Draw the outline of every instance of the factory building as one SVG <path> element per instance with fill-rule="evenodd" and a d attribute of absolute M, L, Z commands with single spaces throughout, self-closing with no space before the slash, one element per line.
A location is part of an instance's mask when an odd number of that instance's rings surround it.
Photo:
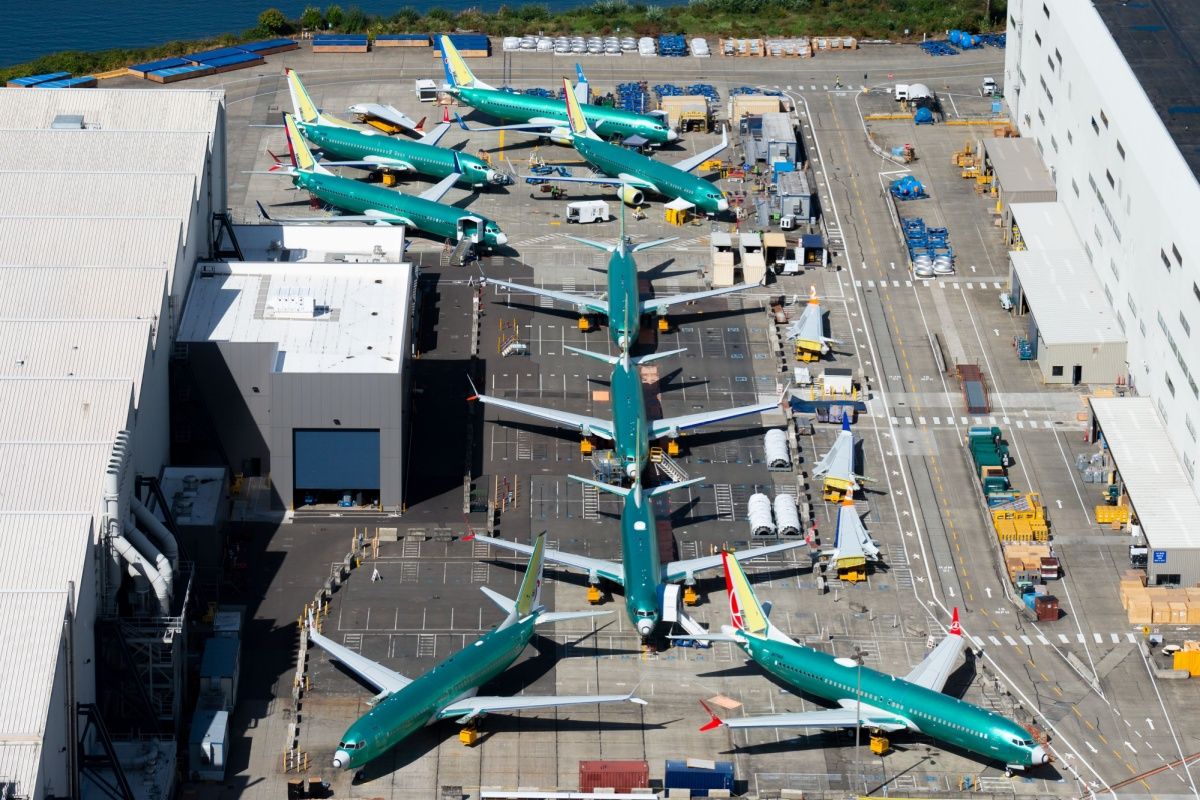
<path fill-rule="evenodd" d="M 1093 3 L 1087 0 L 1013 0 L 1009 3 L 1004 92 L 1020 134 L 1034 143 L 1055 186 L 1072 237 L 1084 255 L 1075 272 L 1089 264 L 1118 327 L 1127 340 L 1126 364 L 1118 380 L 1132 393 L 1150 400 L 1193 490 L 1200 486 L 1196 465 L 1200 402 L 1200 325 L 1200 228 L 1195 221 L 1195 209 L 1200 208 L 1200 129 L 1196 112 L 1200 107 L 1200 70 L 1182 32 L 1194 28 L 1194 8 L 1188 3 Z M 1071 311 L 1081 316 L 1095 317 L 1094 306 Z M 1136 465 L 1122 465 L 1126 479 Z"/>
<path fill-rule="evenodd" d="M 242 475 L 268 477 L 278 501 L 289 510 L 322 505 L 399 510 L 402 506 L 409 369 L 405 366 L 413 345 L 415 269 L 402 261 L 404 229 L 369 227 L 316 229 L 311 226 L 233 226 L 246 261 L 199 264 L 177 341 L 185 346 L 191 373 L 228 464 Z"/>
<path fill-rule="evenodd" d="M 0 405 L 0 479 L 6 488 L 0 499 L 0 636 L 7 644 L 0 673 L 11 678 L 0 683 L 0 772 L 9 798 L 80 797 L 79 741 L 87 755 L 106 756 L 94 722 L 103 718 L 120 752 L 137 725 L 143 735 L 135 750 L 145 756 L 153 747 L 157 766 L 130 777 L 135 794 L 169 796 L 174 762 L 173 729 L 182 712 L 189 567 L 141 478 L 156 479 L 169 454 L 168 369 L 173 337 L 196 260 L 210 256 L 211 212 L 225 207 L 224 98 L 220 91 L 67 90 L 3 90 L 4 130 L 0 131 Z M 123 695 L 132 685 L 143 699 L 131 706 Z"/>

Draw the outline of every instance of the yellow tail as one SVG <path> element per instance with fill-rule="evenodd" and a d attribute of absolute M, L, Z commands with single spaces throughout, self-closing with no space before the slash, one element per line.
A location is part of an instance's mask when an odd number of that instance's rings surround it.
<path fill-rule="evenodd" d="M 441 40 L 441 48 L 443 63 L 448 81 L 452 86 L 457 87 L 471 88 L 479 84 L 483 88 L 489 88 L 479 83 L 459 52 L 451 42 L 448 36 L 442 35 Z"/>
<path fill-rule="evenodd" d="M 579 137 L 585 137 L 592 135 L 581 107 L 568 79 L 564 78 L 563 84 L 569 124 L 572 134 Z"/>
<path fill-rule="evenodd" d="M 292 115 L 284 113 L 284 117 L 286 138 L 293 165 L 297 170 L 306 172 L 321 171 L 306 142 L 296 126 L 295 119 Z"/>
<path fill-rule="evenodd" d="M 302 122 L 310 123 L 320 120 L 320 114 L 296 72 L 288 67 L 285 71 L 293 106 L 293 112 Z"/>
<path fill-rule="evenodd" d="M 734 627 L 750 635 L 762 637 L 767 635 L 769 623 L 763 610 L 751 588 L 748 580 L 738 561 L 728 551 L 723 554 L 723 560 L 731 620 Z"/>

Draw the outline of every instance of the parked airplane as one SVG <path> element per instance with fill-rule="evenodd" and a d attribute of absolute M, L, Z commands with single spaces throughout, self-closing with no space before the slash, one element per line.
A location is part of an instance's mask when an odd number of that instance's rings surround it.
<path fill-rule="evenodd" d="M 676 583 L 682 581 L 689 586 L 695 585 L 695 574 L 719 568 L 722 564 L 722 554 L 661 564 L 657 539 L 657 522 L 650 501 L 653 497 L 702 482 L 704 477 L 645 489 L 637 478 L 630 489 L 571 475 L 571 479 L 605 492 L 623 497 L 621 520 L 621 563 L 577 555 L 556 550 L 546 550 L 545 560 L 587 572 L 589 584 L 595 586 L 601 577 L 623 587 L 627 616 L 643 639 L 649 638 L 661 621 L 678 621 L 688 630 L 703 634 L 705 629 L 685 615 L 680 606 Z M 737 559 L 755 558 L 805 545 L 804 540 L 741 551 L 731 555 Z M 498 547 L 521 553 L 531 552 L 529 546 L 477 534 L 477 539 Z"/>
<path fill-rule="evenodd" d="M 641 365 L 685 351 L 681 349 L 632 358 L 627 352 L 614 356 L 567 346 L 567 350 L 608 363 L 613 367 L 610 384 L 612 419 L 607 420 L 482 394 L 472 385 L 473 394 L 469 399 L 555 423 L 563 427 L 577 430 L 585 436 L 595 436 L 612 442 L 615 454 L 630 479 L 636 480 L 646 468 L 650 441 L 666 437 L 675 438 L 683 431 L 746 415 L 763 413 L 777 408 L 780 402 L 760 403 L 651 421 L 647 420 L 641 379 L 636 368 Z"/>
<path fill-rule="evenodd" d="M 903 679 L 858 664 L 856 660 L 836 657 L 797 643 L 769 622 L 767 609 L 760 605 L 738 561 L 725 554 L 724 563 L 732 626 L 722 626 L 722 633 L 708 636 L 708 640 L 735 642 L 752 660 L 770 674 L 805 693 L 837 704 L 838 708 L 722 719 L 701 701 L 712 718 L 701 730 L 723 726 L 730 728 L 863 728 L 884 733 L 910 729 L 1004 764 L 1009 769 L 1023 769 L 1048 763 L 1053 759 L 1025 728 L 996 713 L 941 693 L 965 645 L 956 608 L 949 634 Z"/>
<path fill-rule="evenodd" d="M 329 205 L 353 213 L 326 217 L 271 218 L 260 202 L 259 209 L 264 217 L 280 222 L 299 223 L 331 223 L 357 221 L 379 224 L 402 224 L 440 237 L 457 240 L 465 238 L 488 247 L 503 245 L 508 240 L 497 223 L 487 218 L 437 201 L 457 182 L 461 173 L 455 171 L 434 186 L 415 196 L 335 175 L 316 160 L 298 130 L 293 115 L 284 114 L 285 129 L 291 158 L 291 166 L 281 169 L 279 164 L 272 168 L 272 173 L 291 175 L 294 186 L 306 190 Z M 457 153 L 450 151 L 457 161 Z"/>
<path fill-rule="evenodd" d="M 517 291 L 524 291 L 574 306 L 581 315 L 600 314 L 606 317 L 611 341 L 625 352 L 637 341 L 643 315 L 657 314 L 664 318 L 671 307 L 743 290 L 753 286 L 745 283 L 725 288 L 687 293 L 662 298 L 642 299 L 638 291 L 638 273 L 634 254 L 673 241 L 676 237 L 661 239 L 634 245 L 624 235 L 623 215 L 620 240 L 615 244 L 606 244 L 579 237 L 568 237 L 585 245 L 611 252 L 607 268 L 607 292 L 603 298 L 595 298 L 489 278 L 486 282 Z"/>
<path fill-rule="evenodd" d="M 870 536 L 856 510 L 852 495 L 847 492 L 839 509 L 833 548 L 822 550 L 822 556 L 828 557 L 828 564 L 842 580 L 856 581 L 866 578 L 867 562 L 875 563 L 879 560 L 880 549 Z"/>
<path fill-rule="evenodd" d="M 521 124 L 496 127 L 484 130 L 518 130 L 539 133 L 560 144 L 569 144 L 571 139 L 566 106 L 563 101 L 499 90 L 476 78 L 448 37 L 441 36 L 442 59 L 449 90 L 461 102 L 498 119 L 518 120 Z M 610 138 L 639 136 L 651 143 L 664 143 L 679 139 L 678 133 L 666 125 L 660 117 L 629 112 L 617 108 L 588 105 L 584 111 L 588 121 L 598 133 Z"/>
<path fill-rule="evenodd" d="M 813 475 L 824 479 L 824 488 L 827 495 L 850 496 L 861 488 L 861 482 L 871 480 L 854 472 L 854 462 L 855 448 L 854 437 L 847 414 L 843 412 L 842 427 L 834 443 L 828 451 L 813 468 Z"/>
<path fill-rule="evenodd" d="M 817 361 L 831 350 L 829 344 L 840 344 L 840 341 L 824 335 L 824 318 L 815 287 L 810 287 L 810 296 L 806 307 L 798 321 L 789 326 L 787 338 L 795 341 L 799 356 L 808 361 Z"/>
<path fill-rule="evenodd" d="M 441 179 L 457 172 L 459 183 L 475 186 L 511 184 L 510 175 L 491 168 L 480 158 L 436 146 L 451 126 L 448 118 L 418 140 L 390 137 L 372 128 L 363 128 L 326 114 L 317 108 L 294 69 L 286 69 L 285 73 L 290 91 L 297 127 L 304 137 L 323 152 L 323 165 L 408 171 Z"/>
<path fill-rule="evenodd" d="M 531 556 L 515 602 L 483 586 L 481 590 L 507 614 L 500 625 L 414 680 L 395 672 L 321 635 L 309 621 L 308 640 L 325 650 L 335 660 L 380 691 L 373 700 L 374 707 L 350 726 L 340 741 L 332 761 L 334 769 L 356 769 L 384 753 L 422 727 L 443 719 L 453 719 L 465 726 L 472 726 L 484 714 L 578 705 L 628 701 L 645 705 L 632 694 L 580 696 L 545 696 L 523 695 L 509 697 L 476 695 L 479 687 L 496 677 L 511 665 L 530 643 L 537 625 L 597 616 L 609 612 L 547 612 L 540 603 L 546 537 L 542 533 L 530 550 Z"/>
<path fill-rule="evenodd" d="M 710 182 L 689 173 L 729 146 L 727 130 L 722 129 L 722 142 L 718 145 L 672 165 L 657 161 L 625 147 L 604 141 L 590 128 L 581 106 L 568 81 L 563 79 L 572 147 L 593 167 L 609 177 L 593 176 L 584 177 L 551 175 L 526 176 L 540 180 L 616 186 L 623 202 L 635 206 L 641 205 L 646 191 L 672 199 L 684 199 L 701 211 L 712 214 L 724 212 L 729 206 L 720 189 Z"/>

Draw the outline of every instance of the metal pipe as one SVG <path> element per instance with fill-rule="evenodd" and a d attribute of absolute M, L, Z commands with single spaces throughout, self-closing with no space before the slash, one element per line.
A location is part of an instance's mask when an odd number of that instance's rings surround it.
<path fill-rule="evenodd" d="M 130 504 L 135 516 L 148 536 L 152 539 L 159 549 L 167 558 L 172 569 L 177 569 L 179 554 L 177 541 L 170 530 L 135 496 L 130 499 Z"/>
<path fill-rule="evenodd" d="M 124 535 L 117 535 L 110 539 L 112 545 L 117 552 L 128 564 L 130 568 L 130 574 L 135 576 L 135 581 L 140 577 L 149 582 L 157 597 L 160 614 L 166 617 L 170 612 L 170 595 L 165 581 L 159 572 L 138 550 Z M 135 530 L 131 524 L 127 530 Z"/>
<path fill-rule="evenodd" d="M 125 536 L 146 559 L 153 562 L 155 570 L 159 575 L 165 585 L 168 597 L 173 597 L 173 575 L 169 561 L 154 545 L 143 531 L 135 525 L 131 519 L 125 519 Z"/>

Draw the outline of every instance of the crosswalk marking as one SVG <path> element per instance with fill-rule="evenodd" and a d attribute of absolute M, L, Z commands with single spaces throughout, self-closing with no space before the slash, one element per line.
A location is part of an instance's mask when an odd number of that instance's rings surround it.
<path fill-rule="evenodd" d="M 1004 638 L 1007 643 L 1012 646 L 1016 646 L 1017 644 L 1016 640 L 1009 635 L 1005 635 Z"/>
<path fill-rule="evenodd" d="M 912 281 L 910 280 L 905 280 L 905 283 L 904 281 L 906 287 L 912 287 Z"/>
<path fill-rule="evenodd" d="M 1059 638 L 1062 644 L 1067 644 L 1069 643 L 1069 639 L 1064 635 L 1062 634 L 1058 634 Z"/>
<path fill-rule="evenodd" d="M 993 288 L 997 289 L 1001 289 L 1003 285 L 999 282 L 993 282 Z"/>
<path fill-rule="evenodd" d="M 961 424 L 965 426 L 966 425 L 968 425 L 968 418 L 964 416 L 960 418 L 961 420 Z"/>
<path fill-rule="evenodd" d="M 1040 644 L 1048 646 L 1050 644 L 1049 640 L 1042 635 L 1037 635 L 1037 639 Z"/>
<path fill-rule="evenodd" d="M 1096 644 L 1100 644 L 1103 643 L 1103 639 L 1099 633 L 1094 633 L 1093 636 Z"/>
<path fill-rule="evenodd" d="M 987 636 L 993 645 L 998 646 L 1002 644 L 999 639 L 992 635 Z"/>
<path fill-rule="evenodd" d="M 1029 646 L 1033 644 L 1032 640 L 1026 635 L 1021 635 L 1020 638 L 1023 644 Z"/>
<path fill-rule="evenodd" d="M 1134 633 L 1128 632 L 1126 635 L 1129 643 L 1137 643 L 1137 638 Z"/>
<path fill-rule="evenodd" d="M 1016 423 L 1016 427 L 1022 429 L 1024 428 L 1024 424 L 1023 421 L 1019 420 Z"/>
<path fill-rule="evenodd" d="M 973 289 L 974 287 L 973 283 L 969 282 L 966 284 L 966 288 L 969 289 Z"/>
<path fill-rule="evenodd" d="M 935 425 L 939 425 L 941 424 L 940 419 L 939 417 L 933 417 L 933 424 Z"/>
<path fill-rule="evenodd" d="M 904 419 L 905 424 L 908 425 L 912 425 L 912 418 L 907 416 Z"/>
<path fill-rule="evenodd" d="M 1115 633 L 1111 633 L 1111 641 L 1115 644 L 1120 643 L 1120 638 L 1118 634 L 1114 632 Z"/>
<path fill-rule="evenodd" d="M 899 288 L 901 283 L 897 280 L 893 280 L 892 283 L 894 288 Z"/>
<path fill-rule="evenodd" d="M 1036 643 L 1043 646 L 1052 646 L 1051 640 L 1044 635 L 1038 634 L 1032 637 L 1028 635 L 1019 634 L 1015 636 L 1007 634 L 987 635 L 987 640 L 994 646 L 1000 646 L 1004 644 L 1016 647 L 1022 645 L 1030 647 Z M 1129 644 L 1135 644 L 1139 641 L 1137 635 L 1131 632 L 1124 632 L 1124 639 L 1121 632 L 1108 632 L 1106 641 L 1105 634 L 1093 631 L 1092 635 L 1097 644 L 1110 643 L 1114 645 Z M 1066 645 L 1072 644 L 1072 640 L 1063 634 L 1057 634 L 1061 644 Z M 1086 634 L 1074 634 L 1079 645 L 1087 642 Z M 979 646 L 983 646 L 984 642 L 981 636 L 971 636 L 972 640 Z"/>
<path fill-rule="evenodd" d="M 918 418 L 918 423 L 923 426 L 926 425 L 926 418 L 922 416 Z"/>

